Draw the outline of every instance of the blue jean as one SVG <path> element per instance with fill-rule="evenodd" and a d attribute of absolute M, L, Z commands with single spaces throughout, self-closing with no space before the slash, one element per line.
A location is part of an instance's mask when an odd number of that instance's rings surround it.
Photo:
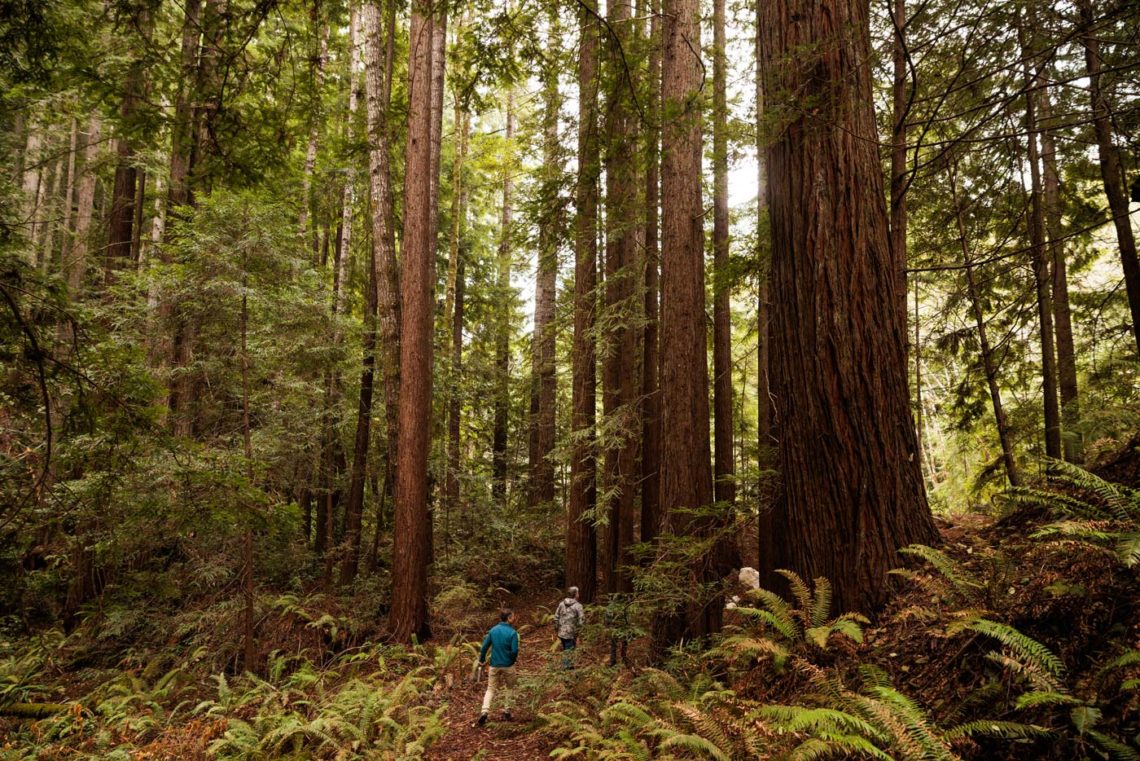
<path fill-rule="evenodd" d="M 563 670 L 572 668 L 572 652 L 576 646 L 576 638 L 564 638 L 560 637 L 563 652 L 562 661 Z"/>

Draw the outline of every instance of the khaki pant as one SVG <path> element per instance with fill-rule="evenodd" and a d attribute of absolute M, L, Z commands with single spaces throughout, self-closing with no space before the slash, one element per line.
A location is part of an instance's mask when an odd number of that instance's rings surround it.
<path fill-rule="evenodd" d="M 489 668 L 487 687 L 482 704 L 482 713 L 486 715 L 490 712 L 493 700 L 497 692 L 501 693 L 503 707 L 508 713 L 511 709 L 514 689 L 518 675 L 514 666 L 501 668 L 493 666 Z"/>

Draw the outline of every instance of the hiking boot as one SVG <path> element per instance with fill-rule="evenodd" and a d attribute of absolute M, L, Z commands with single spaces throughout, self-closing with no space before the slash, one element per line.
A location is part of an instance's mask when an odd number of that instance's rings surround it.
<path fill-rule="evenodd" d="M 512 721 L 512 713 L 508 710 L 504 710 L 502 716 L 502 720 L 507 722 Z"/>
<path fill-rule="evenodd" d="M 485 713 L 481 713 L 476 722 L 475 721 L 475 726 L 481 727 L 485 725 L 489 716 Z"/>

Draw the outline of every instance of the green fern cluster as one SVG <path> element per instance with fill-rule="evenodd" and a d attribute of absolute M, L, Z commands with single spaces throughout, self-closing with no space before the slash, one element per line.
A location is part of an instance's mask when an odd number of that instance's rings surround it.
<path fill-rule="evenodd" d="M 863 627 L 870 622 L 862 614 L 848 612 L 832 618 L 830 612 L 832 601 L 832 586 L 826 578 L 816 578 L 813 588 L 791 570 L 778 570 L 779 574 L 788 580 L 794 603 L 771 591 L 761 588 L 747 593 L 757 601 L 757 607 L 738 607 L 734 610 L 759 624 L 757 628 L 737 627 L 708 652 L 708 657 L 725 659 L 736 662 L 770 656 L 777 671 L 783 671 L 793 654 L 812 651 L 822 652 L 827 650 L 834 634 L 857 643 L 863 643 Z"/>
<path fill-rule="evenodd" d="M 1010 489 L 1001 496 L 1010 507 L 1044 509 L 1060 519 L 1041 528 L 1033 536 L 1086 543 L 1110 548 L 1124 566 L 1133 567 L 1140 565 L 1140 491 L 1121 484 L 1109 482 L 1078 466 L 1061 461 L 1049 460 L 1049 480 L 1053 485 L 1063 487 L 1066 491 L 1044 488 L 1021 487 Z"/>

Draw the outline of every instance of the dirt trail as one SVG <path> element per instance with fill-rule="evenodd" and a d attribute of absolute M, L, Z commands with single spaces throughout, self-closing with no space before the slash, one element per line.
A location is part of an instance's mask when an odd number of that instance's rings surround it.
<path fill-rule="evenodd" d="M 497 697 L 486 725 L 480 728 L 474 724 L 479 714 L 486 685 L 485 675 L 477 683 L 467 679 L 453 685 L 447 695 L 448 707 L 443 717 L 447 731 L 429 750 L 427 758 L 433 761 L 532 761 L 548 758 L 554 745 L 536 731 L 537 713 L 542 701 L 528 701 L 523 690 L 517 690 L 511 721 L 501 721 L 501 705 Z M 533 682 L 556 667 L 551 655 L 552 635 L 548 623 L 540 621 L 541 612 L 529 604 L 526 608 L 516 607 L 516 627 L 520 632 L 520 655 L 517 666 L 520 685 L 528 680 Z"/>

